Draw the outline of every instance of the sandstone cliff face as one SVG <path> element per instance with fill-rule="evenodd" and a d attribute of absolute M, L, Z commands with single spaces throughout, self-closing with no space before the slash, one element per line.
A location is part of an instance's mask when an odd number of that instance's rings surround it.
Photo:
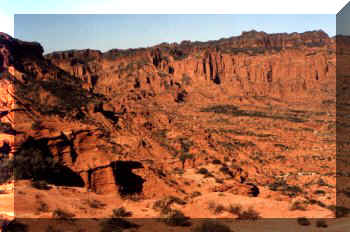
<path fill-rule="evenodd" d="M 59 163 L 57 173 L 63 172 L 68 184 L 87 187 L 98 193 L 121 192 L 143 193 L 147 197 L 161 196 L 165 194 L 184 194 L 183 185 L 178 185 L 172 177 L 175 168 L 187 168 L 205 164 L 210 157 L 232 160 L 232 185 L 237 187 L 233 192 L 249 192 L 250 187 L 244 182 L 248 177 L 254 179 L 258 174 L 264 172 L 264 166 L 256 164 L 255 157 L 251 158 L 251 154 L 262 154 L 266 145 L 258 145 L 240 138 L 228 136 L 207 124 L 211 119 L 210 112 L 241 116 L 283 120 L 287 123 L 302 122 L 307 119 L 295 118 L 294 114 L 310 115 L 302 111 L 288 112 L 284 115 L 272 115 L 224 105 L 216 108 L 209 108 L 214 104 L 245 104 L 260 98 L 272 99 L 276 102 L 313 101 L 321 102 L 334 97 L 335 71 L 335 41 L 321 31 L 287 34 L 268 34 L 251 30 L 237 37 L 207 42 L 184 42 L 180 44 L 163 44 L 149 48 L 125 50 L 114 49 L 104 53 L 93 50 L 54 52 L 43 57 L 40 44 L 23 42 L 2 34 L 0 42 L 1 48 L 0 58 L 2 71 L 8 79 L 1 77 L 2 112 L 14 107 L 17 113 L 12 128 L 17 132 L 15 146 L 21 155 L 30 156 L 22 145 L 29 142 L 38 156 L 46 156 Z M 129 183 L 138 183 L 135 190 Z M 190 152 L 193 158 L 182 161 L 187 157 Z M 258 103 L 273 108 L 270 103 Z M 273 152 L 278 152 L 278 146 L 272 148 Z M 55 184 L 63 184 L 53 177 Z M 240 161 L 244 167 L 236 167 Z M 15 93 L 9 94 L 11 87 Z M 225 118 L 216 119 L 225 122 Z M 129 167 L 131 161 L 135 166 Z"/>
<path fill-rule="evenodd" d="M 76 52 L 72 51 L 49 54 L 45 57 L 58 66 L 85 81 L 88 88 L 94 88 L 104 94 L 111 86 L 119 85 L 125 80 L 129 80 L 129 83 L 140 88 L 152 87 L 153 91 L 159 92 L 169 86 L 176 85 L 190 90 L 192 86 L 183 86 L 183 80 L 191 79 L 193 86 L 206 85 L 211 82 L 239 95 L 253 95 L 286 98 L 293 98 L 297 95 L 315 95 L 314 91 L 327 83 L 335 81 L 335 41 L 321 31 L 287 34 L 267 34 L 263 32 L 243 32 L 241 36 L 204 43 L 198 43 L 184 42 L 179 45 L 162 44 L 151 48 L 125 51 L 119 50 L 114 50 L 104 53 L 89 50 Z M 130 80 L 132 75 L 135 80 Z"/>

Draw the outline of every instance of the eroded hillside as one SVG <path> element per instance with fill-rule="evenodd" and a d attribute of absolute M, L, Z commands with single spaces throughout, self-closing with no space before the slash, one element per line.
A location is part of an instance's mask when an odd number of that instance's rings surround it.
<path fill-rule="evenodd" d="M 250 31 L 236 37 L 206 42 L 185 41 L 180 44 L 161 44 L 154 47 L 124 50 L 114 49 L 104 53 L 93 50 L 77 50 L 57 52 L 42 56 L 43 50 L 39 44 L 19 41 L 4 34 L 0 34 L 2 72 L 1 81 L 1 136 L 7 156 L 15 155 L 17 185 L 16 202 L 28 201 L 33 205 L 15 204 L 16 215 L 30 217 L 48 217 L 58 206 L 72 212 L 78 217 L 108 217 L 114 208 L 124 205 L 132 210 L 135 217 L 157 217 L 177 208 L 190 218 L 239 217 L 237 213 L 228 210 L 214 211 L 212 203 L 221 204 L 228 209 L 230 205 L 242 204 L 243 208 L 253 207 L 261 217 L 333 217 L 332 207 L 335 203 L 335 40 L 321 31 L 287 34 L 267 34 L 263 32 Z M 27 179 L 35 183 L 43 180 L 54 186 L 35 202 L 37 191 Z M 87 190 L 94 199 L 105 204 L 101 209 L 92 210 L 81 202 L 87 195 Z M 170 196 L 179 200 L 165 205 L 170 209 L 166 212 L 156 207 Z M 43 202 L 51 207 L 46 211 L 31 212 Z M 51 200 L 58 198 L 67 203 L 59 206 Z"/>

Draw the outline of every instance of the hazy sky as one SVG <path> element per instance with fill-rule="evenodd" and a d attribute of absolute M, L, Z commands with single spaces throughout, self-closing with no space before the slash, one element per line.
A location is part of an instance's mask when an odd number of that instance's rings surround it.
<path fill-rule="evenodd" d="M 320 15 L 311 14 L 307 15 L 273 15 L 221 14 L 215 15 L 187 14 L 183 15 L 171 14 L 167 15 L 155 14 L 140 14 L 136 15 L 118 14 L 97 14 L 93 15 L 81 14 L 19 14 L 15 16 L 14 23 L 15 37 L 29 41 L 38 41 L 43 45 L 45 53 L 58 50 L 79 49 L 90 48 L 105 51 L 114 48 L 133 48 L 150 46 L 164 42 L 180 42 L 184 40 L 201 41 L 214 40 L 241 34 L 241 32 L 253 29 L 269 33 L 286 32 L 301 32 L 322 29 L 331 36 L 334 36 L 336 32 L 336 16 L 324 14 Z"/>

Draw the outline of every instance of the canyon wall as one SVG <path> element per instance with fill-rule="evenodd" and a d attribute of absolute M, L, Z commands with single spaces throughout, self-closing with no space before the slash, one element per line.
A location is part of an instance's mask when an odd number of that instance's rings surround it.
<path fill-rule="evenodd" d="M 119 174 L 141 184 L 148 196 L 175 192 L 174 187 L 169 180 L 171 173 L 163 170 L 174 149 L 165 150 L 163 140 L 169 138 L 161 132 L 165 129 L 172 129 L 175 116 L 166 113 L 160 106 L 171 108 L 175 104 L 189 103 L 198 105 L 208 103 L 202 97 L 193 102 L 185 100 L 187 96 L 193 95 L 201 89 L 214 95 L 212 102 L 220 102 L 229 95 L 242 97 L 259 96 L 274 98 L 285 102 L 308 98 L 312 101 L 319 101 L 335 97 L 335 40 L 321 31 L 286 34 L 269 34 L 262 32 L 250 31 L 236 37 L 206 42 L 195 42 L 185 41 L 179 44 L 170 44 L 164 43 L 153 47 L 127 50 L 114 49 L 107 52 L 92 50 L 76 50 L 56 52 L 42 56 L 43 50 L 40 44 L 20 41 L 0 33 L 0 65 L 1 123 L 10 123 L 12 130 L 2 130 L 2 141 L 16 133 L 16 141 L 9 144 L 20 151 L 25 152 L 25 147 L 20 147 L 27 142 L 41 155 L 46 155 L 63 165 L 59 171 L 64 173 L 68 184 L 87 187 L 98 193 L 107 193 L 130 188 L 126 183 L 118 183 Z M 196 134 L 203 150 L 210 146 L 212 137 L 207 130 L 199 128 Z M 143 167 L 128 168 L 124 167 L 132 160 Z M 183 144 L 177 140 L 174 147 L 179 150 Z M 15 109 L 16 117 L 7 117 Z M 173 134 L 187 135 L 185 130 Z M 118 169 L 113 164 L 123 161 Z M 241 176 L 248 175 L 242 171 Z M 182 164 L 187 167 L 189 162 Z"/>

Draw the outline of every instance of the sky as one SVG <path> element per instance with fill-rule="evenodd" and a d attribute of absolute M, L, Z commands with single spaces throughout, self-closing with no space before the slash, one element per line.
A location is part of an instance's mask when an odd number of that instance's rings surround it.
<path fill-rule="evenodd" d="M 243 14 L 181 14 L 170 14 L 166 15 L 158 14 L 135 14 L 131 15 L 125 14 L 97 14 L 93 15 L 87 14 L 16 14 L 14 20 L 14 34 L 16 38 L 28 41 L 36 41 L 42 44 L 46 53 L 59 50 L 80 49 L 90 48 L 105 51 L 115 48 L 123 49 L 130 48 L 146 47 L 155 45 L 164 42 L 180 42 L 184 40 L 199 41 L 217 40 L 217 39 L 240 35 L 242 31 L 256 30 L 271 33 L 289 32 L 288 33 L 322 29 L 331 36 L 334 36 L 336 32 L 336 16 L 328 14 L 316 15 L 317 14 L 299 15 L 277 15 L 273 14 L 267 15 L 255 14 L 251 15 Z"/>
<path fill-rule="evenodd" d="M 179 0 L 175 1 L 153 0 L 65 0 L 1 0 L 0 17 L 0 31 L 4 32 L 24 40 L 37 41 L 43 45 L 46 53 L 59 50 L 91 48 L 104 51 L 113 48 L 134 48 L 154 45 L 163 42 L 180 42 L 184 40 L 202 41 L 218 39 L 238 35 L 244 30 L 256 29 L 271 33 L 276 32 L 302 32 L 307 30 L 322 29 L 331 36 L 336 35 L 335 16 L 349 0 L 320 1 L 316 0 L 293 0 L 286 5 L 286 1 L 266 0 L 246 0 L 237 2 L 224 0 Z M 111 15 L 76 15 L 78 14 L 115 14 Z M 69 16 L 56 14 L 74 14 Z M 148 14 L 146 15 L 131 15 L 129 14 Z"/>

